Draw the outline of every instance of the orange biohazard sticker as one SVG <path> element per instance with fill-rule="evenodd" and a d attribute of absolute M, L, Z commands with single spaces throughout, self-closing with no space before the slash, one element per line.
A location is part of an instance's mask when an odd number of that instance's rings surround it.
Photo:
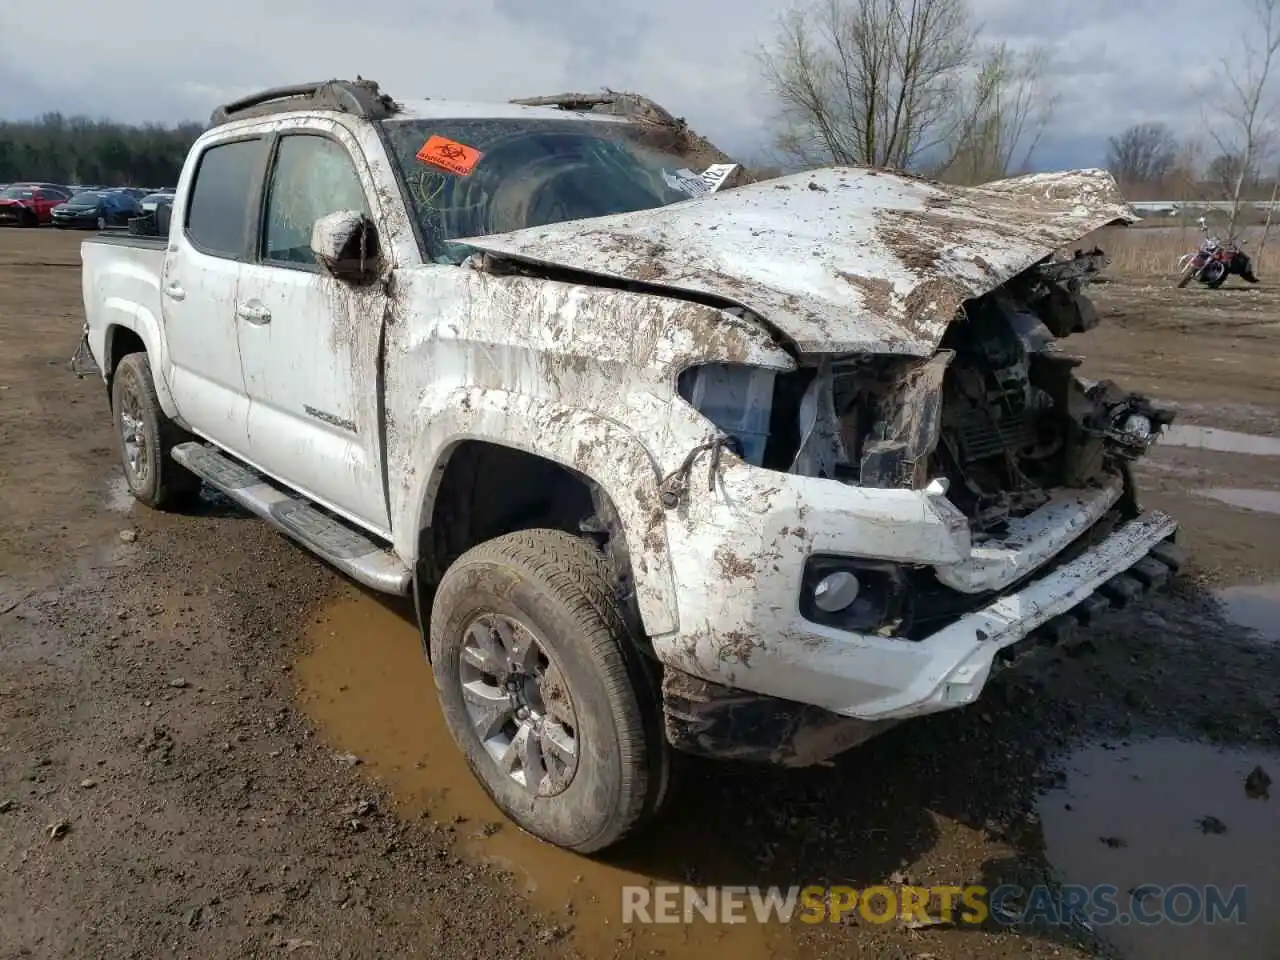
<path fill-rule="evenodd" d="M 423 162 L 462 176 L 470 175 L 484 154 L 480 151 L 439 135 L 432 135 L 416 154 L 417 159 Z"/>

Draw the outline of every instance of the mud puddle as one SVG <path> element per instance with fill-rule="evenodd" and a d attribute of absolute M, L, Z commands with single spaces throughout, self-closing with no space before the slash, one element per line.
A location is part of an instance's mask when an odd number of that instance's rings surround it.
<path fill-rule="evenodd" d="M 1160 739 L 1116 749 L 1093 746 L 1074 754 L 1067 762 L 1067 785 L 1044 796 L 1040 812 L 1048 858 L 1065 884 L 1110 885 L 1118 890 L 1117 904 L 1127 913 L 1132 889 L 1159 887 L 1161 892 L 1147 891 L 1141 910 L 1148 916 L 1159 915 L 1169 890 L 1182 884 L 1194 889 L 1201 903 L 1207 902 L 1206 886 L 1217 886 L 1225 899 L 1239 886 L 1245 887 L 1245 922 L 1142 923 L 1120 921 L 1095 928 L 1130 960 L 1206 960 L 1277 956 L 1280 951 L 1280 916 L 1271 908 L 1280 893 L 1280 784 L 1271 786 L 1269 798 L 1246 786 L 1250 773 L 1260 764 L 1273 780 L 1280 779 L 1280 755 L 1249 749 L 1222 750 L 1206 744 Z M 1170 916 L 1184 918 L 1191 914 L 1190 901 L 1183 895 L 1167 909 Z"/>
<path fill-rule="evenodd" d="M 1161 445 L 1181 447 L 1215 452 L 1247 454 L 1266 456 L 1280 456 L 1280 437 L 1265 436 L 1216 428 L 1191 425 L 1181 425 L 1175 423 L 1166 428 L 1159 441 Z"/>
<path fill-rule="evenodd" d="M 678 883 L 691 851 L 699 848 L 696 825 L 663 824 L 639 838 L 644 853 L 623 849 L 608 862 L 562 852 L 519 831 L 508 822 L 479 787 L 456 748 L 439 714 L 432 675 L 422 656 L 418 634 L 407 605 L 401 610 L 363 595 L 353 595 L 324 609 L 306 632 L 310 652 L 298 662 L 299 701 L 335 751 L 355 754 L 372 776 L 387 786 L 406 818 L 424 815 L 457 831 L 467 856 L 494 864 L 518 877 L 528 898 L 540 909 L 558 915 L 565 927 L 571 927 L 574 946 L 585 957 L 733 957 L 737 960 L 810 955 L 783 926 L 757 923 L 713 926 L 696 917 L 693 924 L 621 924 L 622 886 Z M 652 874 L 619 864 L 639 860 L 664 865 Z"/>
<path fill-rule="evenodd" d="M 1243 585 L 1228 587 L 1218 591 L 1217 596 L 1224 606 L 1227 617 L 1234 622 L 1255 631 L 1269 640 L 1280 643 L 1280 582 L 1256 585 Z"/>
<path fill-rule="evenodd" d="M 1260 489 L 1238 488 L 1208 488 L 1196 492 L 1201 496 L 1210 498 L 1239 509 L 1280 515 L 1280 491 Z"/>

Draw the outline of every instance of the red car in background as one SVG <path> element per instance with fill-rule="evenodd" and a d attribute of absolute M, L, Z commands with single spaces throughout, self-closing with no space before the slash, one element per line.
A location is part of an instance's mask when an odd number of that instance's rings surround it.
<path fill-rule="evenodd" d="M 50 222 L 52 208 L 70 199 L 66 191 L 49 184 L 20 184 L 11 184 L 0 193 L 0 226 L 34 226 Z"/>

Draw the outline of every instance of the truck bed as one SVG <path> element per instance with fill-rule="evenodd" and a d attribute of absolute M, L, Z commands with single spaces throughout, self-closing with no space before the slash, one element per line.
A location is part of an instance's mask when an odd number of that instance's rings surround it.
<path fill-rule="evenodd" d="M 166 238 L 158 236 L 142 236 L 121 232 L 100 232 L 84 240 L 81 244 L 96 243 L 115 246 L 135 247 L 143 249 L 163 250 L 168 242 Z"/>
<path fill-rule="evenodd" d="M 161 280 L 165 259 L 166 238 L 121 234 L 101 234 L 87 238 L 81 244 L 82 272 L 82 292 L 89 345 L 93 357 L 105 374 L 109 372 L 106 357 L 109 328 L 117 323 L 137 332 L 146 343 L 155 337 L 154 347 L 158 348 L 162 307 Z"/>

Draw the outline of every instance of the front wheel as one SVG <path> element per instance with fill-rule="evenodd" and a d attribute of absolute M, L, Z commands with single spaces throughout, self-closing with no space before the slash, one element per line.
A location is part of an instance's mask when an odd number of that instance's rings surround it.
<path fill-rule="evenodd" d="M 1193 264 L 1189 264 L 1183 268 L 1176 285 L 1179 289 L 1184 288 L 1189 284 L 1197 272 L 1197 267 Z"/>
<path fill-rule="evenodd" d="M 659 725 L 650 681 L 615 597 L 614 579 L 603 554 L 587 541 L 553 529 L 533 529 L 506 535 L 472 548 L 450 567 L 437 588 L 429 621 L 431 662 L 445 721 L 475 776 L 502 811 L 521 828 L 547 842 L 582 853 L 593 853 L 619 842 L 656 808 L 666 785 L 671 758 Z"/>
<path fill-rule="evenodd" d="M 170 457 L 171 447 L 187 438 L 182 430 L 163 413 L 159 403 L 146 354 L 140 352 L 126 355 L 116 368 L 112 380 L 112 410 L 118 444 L 125 475 L 131 494 L 140 502 L 157 509 L 172 509 L 189 504 L 199 495 L 201 480 Z"/>

